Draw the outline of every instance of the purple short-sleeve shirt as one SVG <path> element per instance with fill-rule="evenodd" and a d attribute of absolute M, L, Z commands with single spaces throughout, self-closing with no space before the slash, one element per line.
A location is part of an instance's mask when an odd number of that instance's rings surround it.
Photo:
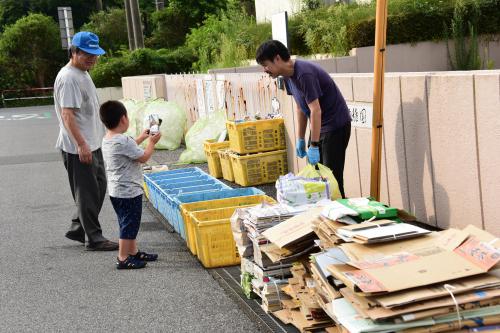
<path fill-rule="evenodd" d="M 299 60 L 295 60 L 293 76 L 285 79 L 286 86 L 288 94 L 293 96 L 304 114 L 309 118 L 310 116 L 310 110 L 308 104 L 318 99 L 321 109 L 321 134 L 331 132 L 343 127 L 352 121 L 345 99 L 329 74 L 318 65 L 310 62 Z"/>

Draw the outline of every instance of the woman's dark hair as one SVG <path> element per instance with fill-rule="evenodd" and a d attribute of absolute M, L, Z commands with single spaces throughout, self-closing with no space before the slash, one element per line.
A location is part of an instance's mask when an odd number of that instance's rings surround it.
<path fill-rule="evenodd" d="M 284 44 L 277 40 L 269 40 L 260 45 L 256 52 L 256 62 L 262 65 L 266 60 L 273 61 L 278 54 L 284 62 L 290 60 L 290 54 L 287 48 Z"/>
<path fill-rule="evenodd" d="M 112 129 L 116 128 L 119 124 L 120 120 L 125 114 L 126 117 L 127 113 L 125 106 L 119 101 L 112 100 L 106 102 L 101 105 L 99 113 L 101 120 L 107 129 Z"/>

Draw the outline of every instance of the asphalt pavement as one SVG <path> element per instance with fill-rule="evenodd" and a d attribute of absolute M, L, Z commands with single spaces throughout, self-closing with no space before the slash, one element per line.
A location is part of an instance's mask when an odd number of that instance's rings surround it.
<path fill-rule="evenodd" d="M 150 263 L 146 269 L 132 271 L 119 271 L 114 267 L 116 252 L 87 252 L 82 244 L 65 239 L 64 234 L 70 223 L 70 218 L 75 209 L 66 174 L 60 155 L 54 147 L 58 132 L 57 120 L 52 106 L 0 109 L 0 272 L 0 332 L 115 332 L 124 330 L 134 332 L 258 332 L 260 327 L 242 311 L 238 305 L 188 251 L 177 235 L 167 232 L 154 214 L 145 206 L 138 242 L 141 249 L 159 253 L 159 262 Z M 119 237 L 115 214 L 107 198 L 99 219 L 105 236 L 115 240 Z M 159 161 L 165 161 L 167 152 L 154 157 Z"/>

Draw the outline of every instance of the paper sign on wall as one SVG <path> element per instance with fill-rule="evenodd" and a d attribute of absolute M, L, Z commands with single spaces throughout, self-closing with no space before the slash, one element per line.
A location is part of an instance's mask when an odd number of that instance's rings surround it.
<path fill-rule="evenodd" d="M 370 103 L 347 102 L 348 107 L 352 118 L 352 123 L 351 123 L 353 127 L 368 128 L 372 128 L 373 116 L 373 105 L 374 104 Z"/>
<path fill-rule="evenodd" d="M 212 80 L 205 80 L 204 83 L 204 88 L 206 99 L 206 106 L 208 113 L 213 113 L 215 109 L 215 102 L 214 100 Z"/>
<path fill-rule="evenodd" d="M 197 99 L 198 105 L 198 113 L 199 117 L 202 117 L 206 115 L 206 107 L 205 100 L 204 87 L 203 80 L 201 79 L 197 79 L 196 82 Z"/>
<path fill-rule="evenodd" d="M 143 81 L 143 92 L 144 100 L 149 100 L 152 96 L 152 88 L 151 81 Z"/>

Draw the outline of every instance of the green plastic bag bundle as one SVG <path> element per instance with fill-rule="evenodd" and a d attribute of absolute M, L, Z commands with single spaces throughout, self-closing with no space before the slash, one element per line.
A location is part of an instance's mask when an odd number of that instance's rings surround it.
<path fill-rule="evenodd" d="M 334 200 L 342 198 L 339 188 L 338 183 L 333 174 L 331 170 L 327 167 L 319 163 L 315 166 L 308 163 L 305 168 L 297 175 L 305 178 L 317 178 L 319 177 L 327 180 L 329 184 L 330 194 L 330 200 Z"/>
<path fill-rule="evenodd" d="M 142 116 L 143 122 L 145 117 L 156 113 L 162 121 L 160 129 L 162 136 L 159 142 L 155 146 L 156 149 L 162 149 L 175 150 L 180 146 L 187 120 L 186 114 L 176 103 L 160 99 L 156 99 L 147 103 Z M 144 127 L 144 123 L 138 132 L 140 133 Z"/>
<path fill-rule="evenodd" d="M 145 104 L 145 102 L 141 101 L 137 101 L 133 99 L 123 99 L 119 101 L 125 106 L 127 112 L 127 116 L 129 120 L 129 128 L 124 134 L 135 138 L 141 133 L 142 129 L 142 122 Z"/>
<path fill-rule="evenodd" d="M 185 137 L 186 149 L 181 155 L 178 162 L 184 164 L 195 163 L 204 163 L 208 161 L 204 152 L 204 144 L 205 140 L 213 139 L 217 139 L 226 127 L 226 117 L 225 112 L 223 110 L 212 113 L 209 116 L 198 119 L 188 131 Z"/>

